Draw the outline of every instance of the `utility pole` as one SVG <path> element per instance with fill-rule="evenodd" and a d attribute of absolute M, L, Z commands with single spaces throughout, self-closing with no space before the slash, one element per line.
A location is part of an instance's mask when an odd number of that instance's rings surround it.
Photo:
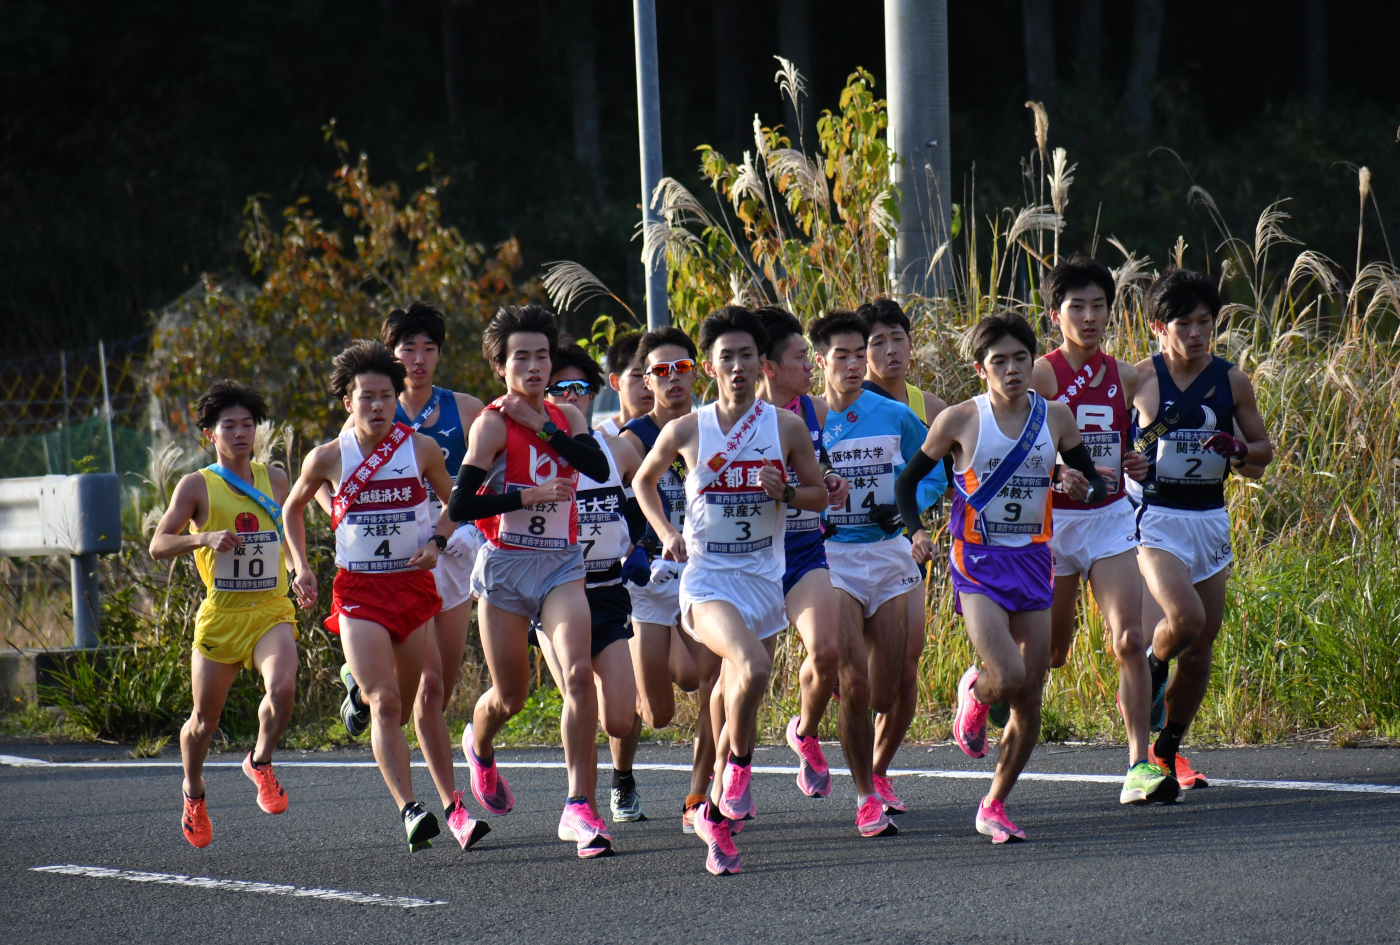
<path fill-rule="evenodd" d="M 889 105 L 888 143 L 901 162 L 891 167 L 892 182 L 901 190 L 899 231 L 891 256 L 891 276 L 902 295 L 934 296 L 952 290 L 947 251 L 936 268 L 930 265 L 939 246 L 950 240 L 951 187 L 950 177 L 947 0 L 884 0 L 887 98 Z"/>
<path fill-rule="evenodd" d="M 661 216 L 652 206 L 652 198 L 662 175 L 658 64 L 655 0 L 633 0 L 640 151 L 642 201 L 642 216 L 644 227 L 660 222 Z M 646 305 L 648 330 L 670 325 L 666 284 L 667 274 L 663 258 L 654 268 L 649 263 L 646 273 Z"/>

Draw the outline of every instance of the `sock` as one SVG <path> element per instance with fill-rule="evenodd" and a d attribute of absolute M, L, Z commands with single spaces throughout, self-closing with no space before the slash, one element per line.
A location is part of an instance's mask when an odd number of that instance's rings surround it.
<path fill-rule="evenodd" d="M 730 752 L 729 759 L 730 763 L 742 767 L 748 767 L 751 763 L 752 752 L 741 756 Z"/>
<path fill-rule="evenodd" d="M 450 817 L 454 810 L 460 806 L 457 800 L 454 798 L 452 802 L 446 805 L 444 809 L 446 816 Z"/>
<path fill-rule="evenodd" d="M 706 794 L 688 794 L 683 807 L 688 810 L 694 807 L 704 804 L 706 800 Z"/>
<path fill-rule="evenodd" d="M 1152 687 L 1152 693 L 1155 694 L 1167 680 L 1170 668 L 1169 662 L 1158 659 L 1149 648 L 1147 652 L 1147 659 L 1151 675 Z"/>
<path fill-rule="evenodd" d="M 635 791 L 635 782 L 632 770 L 624 771 L 615 768 L 613 774 L 612 787 L 615 789 L 622 789 L 630 792 Z"/>
<path fill-rule="evenodd" d="M 719 823 L 725 819 L 723 814 L 722 814 L 713 800 L 707 800 L 704 809 L 704 815 L 711 823 Z"/>
<path fill-rule="evenodd" d="M 583 805 L 587 805 L 588 801 L 587 796 L 580 795 L 582 796 L 572 796 L 566 798 L 566 804 Z"/>
<path fill-rule="evenodd" d="M 1160 761 L 1167 763 L 1169 771 L 1174 770 L 1174 761 L 1187 726 L 1172 721 L 1169 719 L 1154 745 L 1154 753 Z"/>
<path fill-rule="evenodd" d="M 479 766 L 486 768 L 493 766 L 494 762 L 494 752 L 490 758 L 482 759 L 475 751 L 473 747 L 471 750 L 473 759 L 476 761 Z"/>
<path fill-rule="evenodd" d="M 858 795 L 857 803 L 858 809 L 864 805 L 867 799 L 868 799 L 877 795 L 870 794 L 872 795 Z"/>
<path fill-rule="evenodd" d="M 253 754 L 250 750 L 249 757 L 249 761 L 252 767 L 259 769 L 267 767 L 271 765 L 271 761 L 263 762 L 260 763 L 253 759 Z"/>

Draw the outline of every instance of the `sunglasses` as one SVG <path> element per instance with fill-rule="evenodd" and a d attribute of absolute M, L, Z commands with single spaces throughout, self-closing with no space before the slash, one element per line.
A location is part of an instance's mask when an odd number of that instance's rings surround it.
<path fill-rule="evenodd" d="M 690 359 L 683 359 L 669 362 L 659 362 L 646 368 L 646 374 L 663 379 L 673 374 L 683 375 L 692 371 L 695 367 L 695 361 Z"/>
<path fill-rule="evenodd" d="M 554 383 L 547 386 L 545 394 L 556 396 L 566 396 L 571 394 L 578 397 L 594 394 L 593 384 L 585 380 L 567 380 Z"/>

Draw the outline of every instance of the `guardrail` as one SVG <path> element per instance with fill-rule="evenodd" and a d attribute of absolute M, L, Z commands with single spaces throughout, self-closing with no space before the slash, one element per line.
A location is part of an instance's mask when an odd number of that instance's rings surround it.
<path fill-rule="evenodd" d="M 100 608 L 97 555 L 121 550 L 120 490 L 118 476 L 111 473 L 66 476 L 55 475 L 0 480 L 0 556 L 33 557 L 66 554 L 70 556 L 74 646 L 88 648 L 98 646 Z"/>

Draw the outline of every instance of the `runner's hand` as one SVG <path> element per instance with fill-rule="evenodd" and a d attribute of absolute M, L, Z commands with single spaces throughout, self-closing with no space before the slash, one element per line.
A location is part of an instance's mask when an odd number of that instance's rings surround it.
<path fill-rule="evenodd" d="M 664 559 L 679 562 L 684 562 L 688 560 L 688 555 L 685 540 L 681 533 L 671 529 L 669 534 L 662 539 Z"/>
<path fill-rule="evenodd" d="M 1242 461 L 1248 453 L 1248 445 L 1236 439 L 1228 433 L 1220 431 L 1200 443 L 1202 448 L 1211 450 L 1221 456 Z"/>
<path fill-rule="evenodd" d="M 1108 492 L 1113 493 L 1117 487 L 1118 481 L 1118 471 L 1112 468 L 1103 466 L 1095 466 L 1096 470 L 1104 481 Z"/>
<path fill-rule="evenodd" d="M 299 606 L 307 610 L 315 606 L 318 599 L 318 583 L 313 570 L 309 567 L 298 569 L 292 582 L 292 590 Z"/>
<path fill-rule="evenodd" d="M 933 558 L 934 546 L 926 530 L 920 528 L 911 536 L 912 555 L 915 562 L 921 565 L 927 563 Z"/>
<path fill-rule="evenodd" d="M 527 428 L 535 432 L 541 431 L 548 416 L 543 416 L 531 406 L 525 397 L 516 393 L 510 393 L 503 398 L 500 409 L 505 414 Z"/>
<path fill-rule="evenodd" d="M 439 555 L 439 550 L 435 542 L 430 541 L 415 552 L 409 559 L 408 565 L 423 570 L 431 570 L 435 568 Z"/>
<path fill-rule="evenodd" d="M 575 485 L 571 480 L 563 478 L 556 478 L 542 485 L 525 490 L 522 499 L 522 505 L 527 508 L 550 502 L 572 501 L 574 497 Z"/>
<path fill-rule="evenodd" d="M 1147 457 L 1140 453 L 1134 452 L 1128 452 L 1123 455 L 1123 471 L 1129 478 L 1140 482 L 1145 478 L 1149 463 Z"/>
<path fill-rule="evenodd" d="M 635 545 L 621 565 L 621 578 L 639 587 L 644 587 L 649 583 L 651 575 L 651 565 L 645 548 L 640 545 Z"/>
<path fill-rule="evenodd" d="M 1059 481 L 1053 485 L 1053 490 L 1080 500 L 1088 493 L 1088 479 L 1079 471 L 1064 465 L 1061 469 Z"/>
<path fill-rule="evenodd" d="M 242 538 L 237 533 L 226 530 L 219 530 L 203 533 L 199 536 L 202 545 L 218 553 L 226 553 L 243 544 Z"/>
<path fill-rule="evenodd" d="M 830 473 L 825 477 L 824 482 L 828 495 L 829 508 L 836 509 L 842 507 L 848 498 L 851 486 L 848 480 L 834 473 Z"/>
<path fill-rule="evenodd" d="M 759 484 L 771 499 L 781 501 L 788 485 L 784 471 L 775 466 L 765 465 L 759 469 Z"/>

